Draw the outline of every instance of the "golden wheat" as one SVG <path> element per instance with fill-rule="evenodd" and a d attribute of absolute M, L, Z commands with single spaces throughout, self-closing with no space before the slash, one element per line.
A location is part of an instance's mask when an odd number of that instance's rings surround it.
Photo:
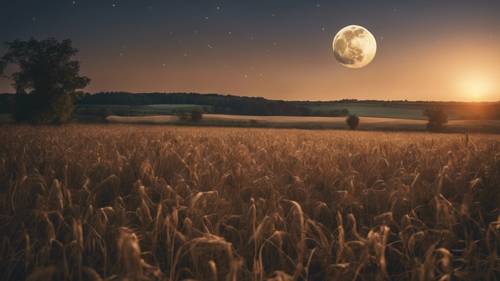
<path fill-rule="evenodd" d="M 295 281 L 303 280 L 500 280 L 500 137 L 493 135 L 477 135 L 327 131 L 219 128 L 166 128 L 158 126 L 120 126 L 70 125 L 58 127 L 3 126 L 0 133 L 0 275 L 2 280 L 243 280 Z"/>

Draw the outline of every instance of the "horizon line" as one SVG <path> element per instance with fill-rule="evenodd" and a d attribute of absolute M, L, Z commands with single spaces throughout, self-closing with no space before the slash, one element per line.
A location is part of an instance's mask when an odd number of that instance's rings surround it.
<path fill-rule="evenodd" d="M 160 92 L 156 91 L 146 92 L 139 92 L 123 91 L 119 90 L 113 91 L 106 90 L 102 91 L 96 91 L 92 92 L 80 91 L 75 92 L 81 92 L 92 95 L 101 94 L 168 94 L 186 94 L 209 95 L 227 96 L 231 97 L 252 98 L 268 100 L 268 101 L 297 102 L 325 103 L 332 102 L 396 102 L 419 103 L 427 102 L 428 103 L 473 103 L 477 104 L 484 103 L 500 103 L 500 99 L 498 100 L 473 101 L 461 100 L 421 100 L 399 99 L 390 99 L 386 100 L 380 99 L 368 99 L 350 98 L 346 98 L 327 100 L 309 100 L 305 99 L 301 100 L 288 99 L 272 99 L 260 96 L 237 95 L 233 94 L 212 92 L 188 92 L 178 91 Z M 15 92 L 4 92 L 0 94 L 1 95 L 15 95 Z"/>

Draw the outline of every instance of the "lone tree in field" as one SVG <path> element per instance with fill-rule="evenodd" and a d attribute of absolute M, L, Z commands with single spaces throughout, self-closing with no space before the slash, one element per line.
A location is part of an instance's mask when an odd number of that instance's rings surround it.
<path fill-rule="evenodd" d="M 75 91 L 86 87 L 91 79 L 79 75 L 80 65 L 78 61 L 71 59 L 78 53 L 77 49 L 73 48 L 71 40 L 64 40 L 60 42 L 53 38 L 40 41 L 33 39 L 26 41 L 17 40 L 6 43 L 7 51 L 0 59 L 0 75 L 13 80 L 13 85 L 16 89 L 15 108 L 14 116 L 16 120 L 37 123 L 59 123 L 69 120 L 74 110 Z M 5 74 L 5 69 L 9 64 L 16 65 L 18 71 L 10 75 Z"/>
<path fill-rule="evenodd" d="M 448 117 L 444 110 L 440 108 L 429 108 L 424 110 L 423 115 L 427 117 L 428 119 L 427 129 L 431 131 L 439 131 L 443 129 L 445 125 L 448 121 Z"/>
<path fill-rule="evenodd" d="M 203 114 L 200 109 L 195 109 L 191 111 L 191 121 L 197 122 L 202 120 L 203 116 Z"/>
<path fill-rule="evenodd" d="M 350 129 L 352 130 L 356 130 L 358 128 L 360 121 L 360 120 L 358 116 L 353 114 L 354 115 L 350 115 L 346 118 L 346 122 Z"/>

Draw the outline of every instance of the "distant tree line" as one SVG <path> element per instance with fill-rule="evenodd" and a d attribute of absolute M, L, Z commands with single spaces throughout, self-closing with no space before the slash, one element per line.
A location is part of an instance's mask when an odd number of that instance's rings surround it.
<path fill-rule="evenodd" d="M 77 108 L 82 108 L 87 115 L 103 109 L 92 110 L 92 106 L 99 105 L 117 105 L 132 106 L 163 104 L 183 104 L 200 105 L 205 113 L 253 115 L 277 115 L 300 116 L 347 116 L 351 113 L 346 109 L 342 108 L 342 104 L 350 105 L 361 104 L 372 104 L 382 106 L 401 106 L 405 108 L 423 109 L 439 107 L 448 113 L 452 112 L 464 119 L 500 119 L 500 102 L 480 103 L 454 102 L 422 102 L 400 101 L 379 101 L 350 99 L 335 101 L 294 101 L 272 100 L 259 97 L 245 97 L 229 95 L 188 93 L 143 93 L 105 92 L 93 94 L 79 92 L 75 92 Z M 14 106 L 14 95 L 8 94 L 0 94 L 0 113 L 11 113 Z M 322 106 L 323 110 L 312 110 L 318 106 Z M 330 105 L 337 108 L 326 109 Z M 113 111 L 105 110 L 109 113 Z"/>
<path fill-rule="evenodd" d="M 210 106 L 212 112 L 208 113 L 227 114 L 250 115 L 275 115 L 292 116 L 309 116 L 316 115 L 308 106 L 293 102 L 278 100 L 270 100 L 259 97 L 247 97 L 212 94 L 184 93 L 139 93 L 107 92 L 106 93 L 88 94 L 80 94 L 77 99 L 77 104 L 82 105 L 127 105 L 132 106 L 162 104 L 185 104 L 205 106 Z M 344 116 L 348 114 L 348 110 L 332 110 L 323 114 L 329 116 Z"/>

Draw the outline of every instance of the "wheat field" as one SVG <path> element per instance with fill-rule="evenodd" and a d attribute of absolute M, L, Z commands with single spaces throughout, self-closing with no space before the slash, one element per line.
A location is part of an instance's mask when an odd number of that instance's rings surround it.
<path fill-rule="evenodd" d="M 500 136 L 488 135 L 432 134 L 225 128 L 178 128 L 157 126 L 97 125 L 70 125 L 58 127 L 11 126 L 0 127 L 0 275 L 2 280 L 195 280 L 203 281 L 270 280 L 278 281 L 307 280 L 500 280 Z"/>

